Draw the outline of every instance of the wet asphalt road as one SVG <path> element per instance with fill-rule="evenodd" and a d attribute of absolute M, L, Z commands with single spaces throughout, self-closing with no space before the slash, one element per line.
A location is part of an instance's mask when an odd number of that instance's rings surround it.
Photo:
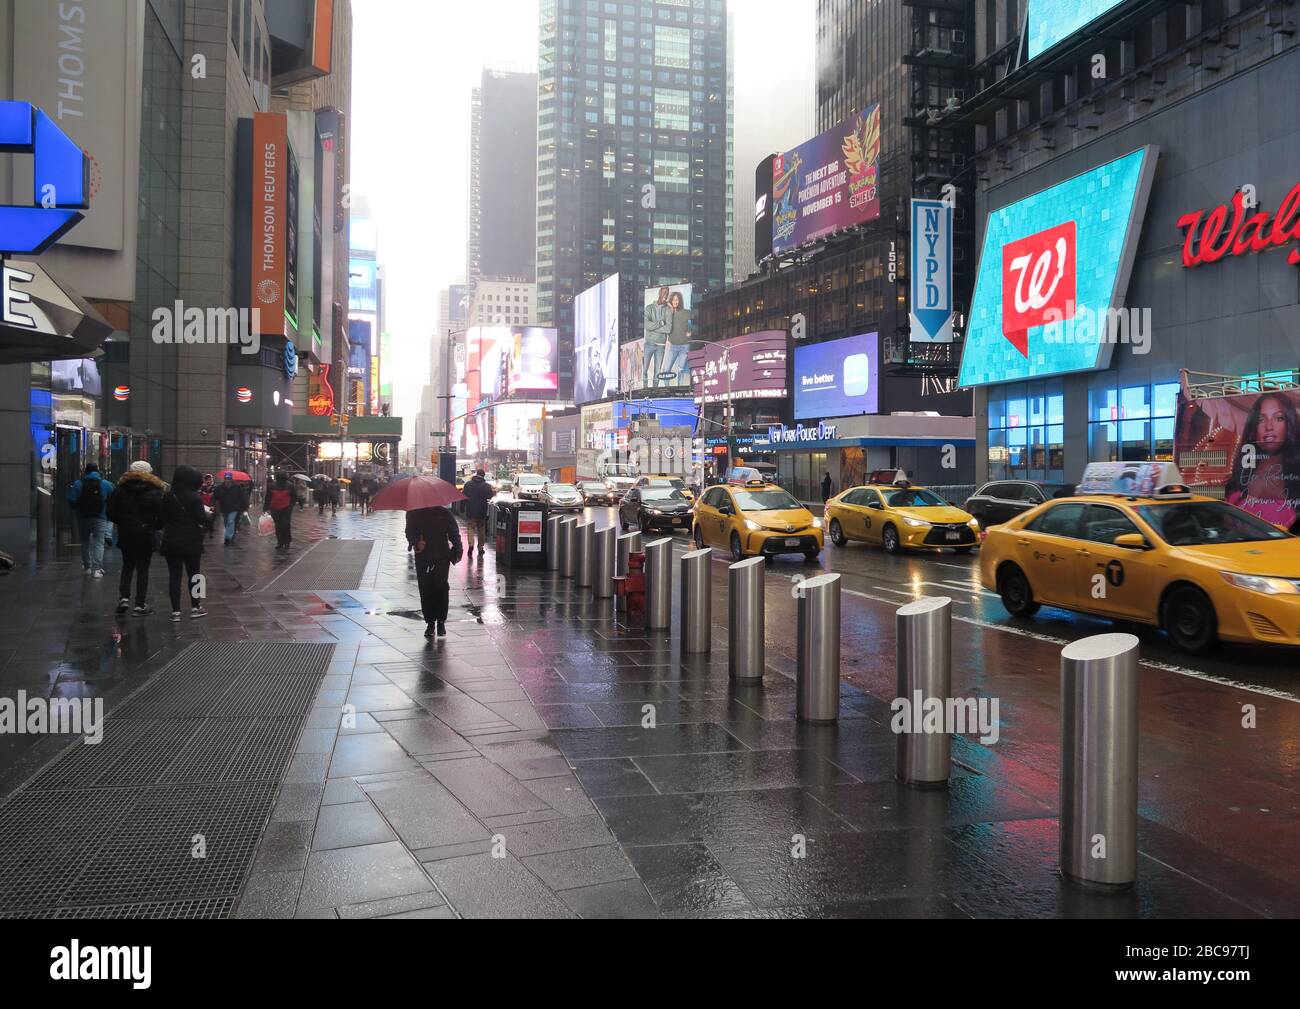
<path fill-rule="evenodd" d="M 1300 878 L 1300 674 L 1300 656 L 1295 651 L 1222 645 L 1203 656 L 1189 656 L 1173 647 L 1158 630 L 1142 629 L 1140 815 L 1187 832 L 1209 848 L 1276 862 L 1286 878 Z M 979 586 L 978 553 L 912 552 L 893 558 L 871 545 L 856 543 L 840 548 L 828 543 L 817 564 L 795 555 L 778 558 L 767 566 L 766 645 L 770 663 L 776 654 L 794 664 L 797 580 L 825 571 L 842 574 L 841 667 L 843 678 L 885 702 L 896 696 L 894 612 L 904 602 L 931 594 L 953 598 L 953 689 L 958 696 L 999 697 L 1002 738 L 995 749 L 1012 764 L 1042 777 L 1032 784 L 1051 795 L 1059 769 L 1059 651 L 1069 640 L 1134 628 L 1046 607 L 1031 619 L 1011 618 L 996 595 Z M 712 615 L 715 626 L 725 630 L 727 558 L 715 548 Z M 588 509 L 598 526 L 618 521 L 612 509 Z M 686 535 L 677 535 L 676 557 L 693 548 Z M 776 590 L 788 578 L 789 593 Z"/>

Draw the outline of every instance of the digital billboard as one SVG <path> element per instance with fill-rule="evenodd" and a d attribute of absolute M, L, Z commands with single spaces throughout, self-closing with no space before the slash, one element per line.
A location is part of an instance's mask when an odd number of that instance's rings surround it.
<path fill-rule="evenodd" d="M 616 424 L 618 428 L 631 428 L 639 438 L 670 437 L 689 438 L 694 436 L 700 410 L 692 398 L 676 398 L 638 399 L 616 403 Z"/>
<path fill-rule="evenodd" d="M 536 424 L 541 418 L 544 407 L 539 403 L 506 403 L 493 406 L 494 447 L 498 450 L 520 451 L 534 448 Z"/>
<path fill-rule="evenodd" d="M 793 375 L 795 419 L 836 417 L 876 413 L 879 408 L 879 336 L 873 332 L 822 343 L 797 345 L 795 349 Z"/>
<path fill-rule="evenodd" d="M 645 339 L 638 339 L 623 344 L 620 349 L 619 390 L 625 393 L 634 392 L 644 387 L 645 369 L 644 359 Z"/>
<path fill-rule="evenodd" d="M 618 390 L 619 366 L 619 274 L 612 274 L 575 297 L 574 393 L 575 403 L 580 404 L 600 400 L 612 395 Z"/>
<path fill-rule="evenodd" d="M 349 264 L 349 309 L 354 312 L 376 312 L 378 301 L 377 278 L 377 265 L 374 260 L 351 258 Z"/>
<path fill-rule="evenodd" d="M 512 329 L 506 326 L 474 327 L 469 330 L 472 345 L 477 347 L 478 379 L 478 391 L 479 401 L 499 398 L 506 394 L 509 387 L 509 375 Z"/>
<path fill-rule="evenodd" d="M 779 254 L 880 217 L 879 178 L 881 146 L 880 105 L 876 104 L 790 151 L 775 156 L 772 163 L 772 252 Z"/>
<path fill-rule="evenodd" d="M 1194 489 L 1218 496 L 1266 521 L 1292 532 L 1300 532 L 1300 390 L 1288 389 L 1181 401 L 1175 432 L 1175 457 L 1184 481 Z"/>
<path fill-rule="evenodd" d="M 776 155 L 768 155 L 760 161 L 755 171 L 754 244 L 754 264 L 744 264 L 746 273 L 754 265 L 762 262 L 770 256 L 772 251 L 772 207 L 773 165 Z"/>
<path fill-rule="evenodd" d="M 692 317 L 692 283 L 650 287 L 643 290 L 643 378 L 641 388 L 687 388 L 690 384 L 690 374 L 687 360 L 690 342 L 693 336 Z"/>
<path fill-rule="evenodd" d="M 509 349 L 507 375 L 508 381 L 507 392 L 512 394 L 519 391 L 558 392 L 558 345 L 557 330 L 551 328 L 529 327 L 511 327 L 507 345 Z"/>
<path fill-rule="evenodd" d="M 720 341 L 691 351 L 689 357 L 695 398 L 709 403 L 758 398 L 785 398 L 787 394 L 787 334 L 784 330 L 762 331 Z"/>
<path fill-rule="evenodd" d="M 1127 0 L 1027 0 L 1027 58 L 1032 60 L 1075 33 L 1092 21 L 1113 9 L 1122 5 Z"/>
<path fill-rule="evenodd" d="M 1106 367 L 1109 363 L 1115 326 L 1126 291 L 1157 159 L 1156 148 L 1148 146 L 989 213 L 977 274 L 959 378 L 960 387 L 993 384 Z"/>

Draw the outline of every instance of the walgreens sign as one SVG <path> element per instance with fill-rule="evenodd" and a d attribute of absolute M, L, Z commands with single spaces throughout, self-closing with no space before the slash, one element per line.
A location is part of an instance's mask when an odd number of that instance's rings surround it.
<path fill-rule="evenodd" d="M 1263 252 L 1300 239 L 1300 182 L 1283 199 L 1276 215 L 1258 209 L 1252 186 L 1234 195 L 1230 204 L 1219 206 L 1208 212 L 1203 210 L 1188 213 L 1179 218 L 1178 226 L 1186 232 L 1183 250 L 1183 266 L 1190 268 L 1218 261 L 1229 255 L 1238 256 Z M 1300 247 L 1291 251 L 1287 262 L 1292 265 L 1300 265 Z"/>

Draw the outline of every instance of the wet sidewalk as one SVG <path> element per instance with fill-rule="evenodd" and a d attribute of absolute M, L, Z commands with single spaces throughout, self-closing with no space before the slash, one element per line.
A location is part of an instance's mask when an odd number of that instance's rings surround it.
<path fill-rule="evenodd" d="M 59 621 L 19 608 L 3 627 L 3 694 L 37 671 L 67 689 L 107 689 L 113 700 L 103 742 L 90 757 L 56 740 L 25 748 L 7 767 L 27 783 L 0 808 L 0 914 L 113 913 L 258 917 L 971 916 L 1231 917 L 1300 915 L 1300 888 L 1261 865 L 1239 862 L 1198 842 L 1165 810 L 1141 810 L 1139 882 L 1132 893 L 1097 895 L 1070 888 L 1057 877 L 1056 778 L 1041 767 L 1057 744 L 1055 738 L 1020 739 L 1010 752 L 957 737 L 949 790 L 916 792 L 894 782 L 895 743 L 887 700 L 845 681 L 838 726 L 796 724 L 791 649 L 769 639 L 769 670 L 761 687 L 736 687 L 728 682 L 725 630 L 716 625 L 711 656 L 682 660 L 676 636 L 621 626 L 611 607 L 550 572 L 498 572 L 493 556 L 453 569 L 452 614 L 446 639 L 424 640 L 412 568 L 400 540 L 400 515 L 318 517 L 298 517 L 299 546 L 286 558 L 254 538 L 212 561 L 211 618 L 173 628 L 164 614 L 133 625 L 114 643 L 112 617 L 64 617 L 65 642 L 47 642 Z M 55 598 L 89 611 L 94 584 L 44 571 L 9 575 L 0 592 L 12 594 L 19 579 L 43 579 Z M 206 839 L 205 859 L 192 857 L 193 836 Z M 65 881 L 57 892 L 39 881 L 54 873 Z M 22 637 L 41 640 L 29 658 Z"/>

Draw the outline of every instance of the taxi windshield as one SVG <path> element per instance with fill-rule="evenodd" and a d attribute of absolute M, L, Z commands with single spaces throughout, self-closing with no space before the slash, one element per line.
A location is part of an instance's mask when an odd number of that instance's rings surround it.
<path fill-rule="evenodd" d="M 1240 509 L 1222 502 L 1181 502 L 1177 503 L 1144 505 L 1137 509 L 1142 518 L 1153 528 L 1160 537 L 1173 546 L 1193 546 L 1229 543 L 1255 542 L 1288 538 L 1288 534 L 1276 527 Z"/>
<path fill-rule="evenodd" d="M 886 500 L 890 508 L 935 507 L 947 506 L 948 502 L 928 490 L 913 488 L 908 488 L 885 493 Z"/>
<path fill-rule="evenodd" d="M 790 494 L 783 490 L 777 489 L 749 491 L 745 490 L 735 490 L 734 495 L 741 511 L 758 511 L 796 509 L 802 506 Z"/>

